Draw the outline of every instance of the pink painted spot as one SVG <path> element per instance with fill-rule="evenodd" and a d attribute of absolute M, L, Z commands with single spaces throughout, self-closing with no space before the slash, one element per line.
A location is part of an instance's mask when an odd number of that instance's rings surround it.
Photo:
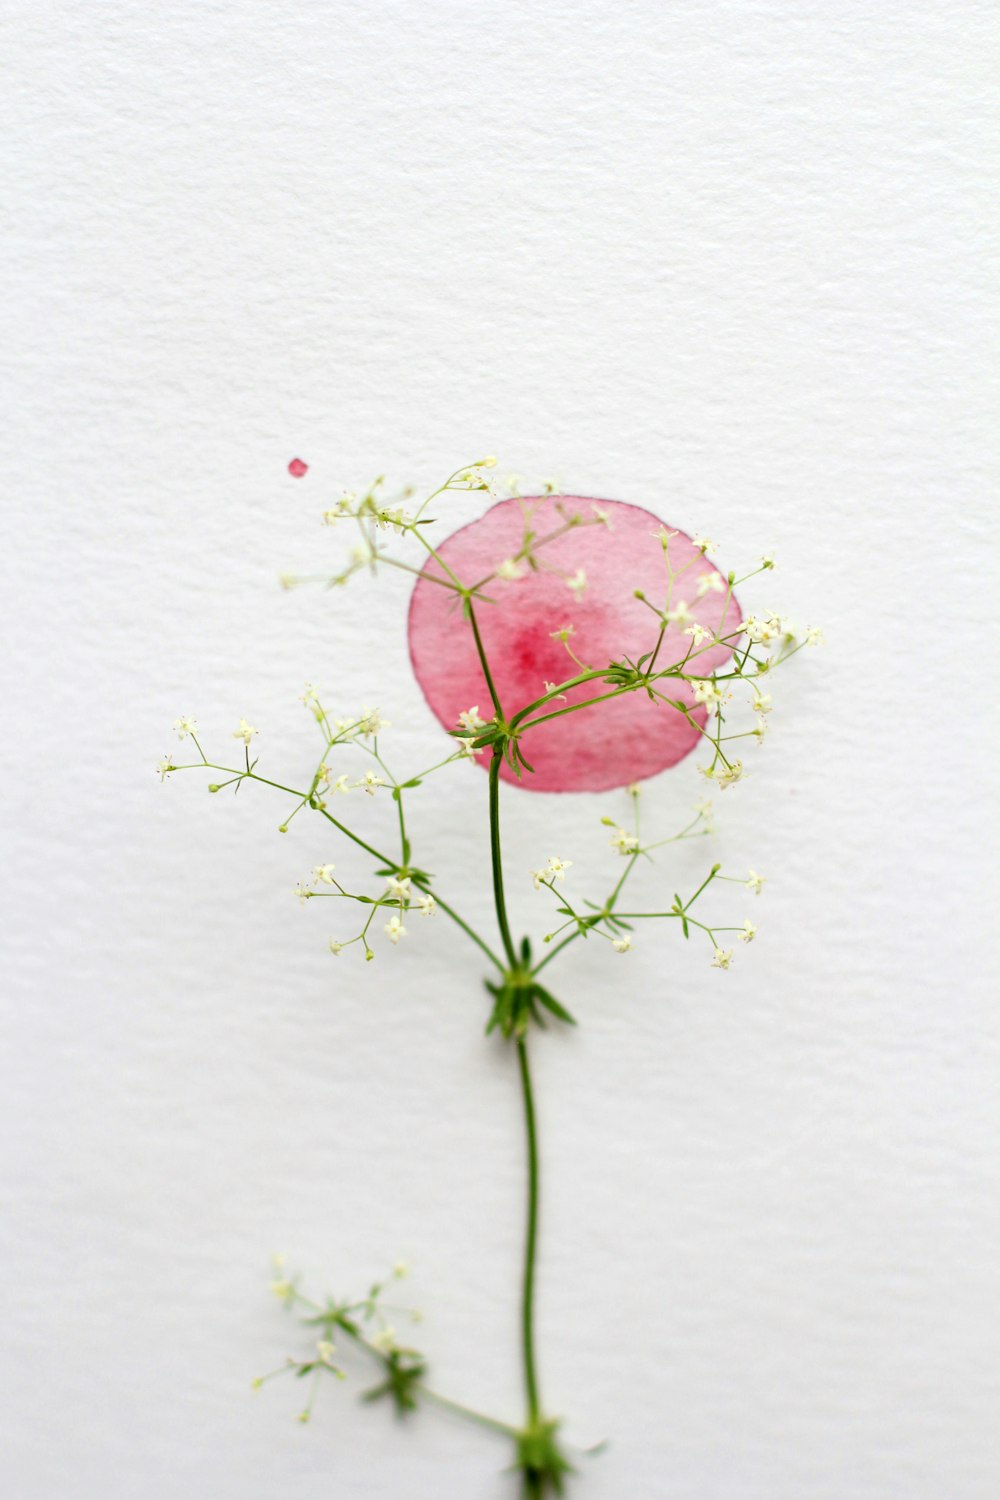
<path fill-rule="evenodd" d="M 307 472 L 309 466 L 302 460 L 298 458 L 294 458 L 288 465 L 288 471 L 294 478 L 302 478 Z"/>
<path fill-rule="evenodd" d="M 582 662 L 597 668 L 627 656 L 634 661 L 654 648 L 659 627 L 653 612 L 633 595 L 640 588 L 658 609 L 666 602 L 667 574 L 657 533 L 664 523 L 651 512 L 629 503 L 564 496 L 499 501 L 480 519 L 458 530 L 438 548 L 442 560 L 465 585 L 476 583 L 522 547 L 524 503 L 533 506 L 533 529 L 540 538 L 562 525 L 555 502 L 590 517 L 598 504 L 612 524 L 573 530 L 540 550 L 542 569 L 509 581 L 494 579 L 483 591 L 495 602 L 478 604 L 475 613 L 504 711 L 508 717 L 543 694 L 546 681 L 559 684 L 579 670 L 554 632 L 572 623 L 571 647 Z M 536 791 L 605 790 L 645 779 L 677 763 L 695 747 L 701 737 L 678 710 L 639 691 L 527 729 L 521 744 L 536 774 L 525 773 L 520 785 Z M 431 709 L 446 729 L 457 727 L 459 713 L 477 705 L 484 720 L 494 712 L 471 632 L 454 593 L 431 580 L 445 576 L 435 560 L 429 559 L 412 593 L 409 617 L 409 646 L 414 669 Z M 725 591 L 697 595 L 698 576 L 718 571 L 681 532 L 669 542 L 672 566 L 686 571 L 675 583 L 672 602 L 686 601 L 692 617 L 708 629 L 735 628 L 742 616 L 734 597 L 725 609 Z M 691 642 L 679 625 L 670 626 L 656 662 L 664 667 L 682 658 Z M 707 672 L 728 660 L 730 648 L 718 645 L 698 656 L 698 670 Z M 598 682 L 568 690 L 568 701 L 582 701 L 610 689 Z M 565 580 L 582 567 L 588 584 L 579 602 Z M 663 684 L 669 695 L 693 704 L 692 690 L 682 683 Z M 516 783 L 516 776 L 504 765 L 503 778 Z M 705 712 L 698 707 L 694 715 L 703 725 Z"/>

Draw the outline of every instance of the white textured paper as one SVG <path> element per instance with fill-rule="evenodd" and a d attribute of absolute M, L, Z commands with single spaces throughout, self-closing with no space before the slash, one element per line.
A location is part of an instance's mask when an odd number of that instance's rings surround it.
<path fill-rule="evenodd" d="M 384 1500 L 504 1500 L 506 1448 L 430 1413 L 406 1430 L 331 1382 L 306 1428 L 291 1381 L 252 1397 L 248 1383 L 299 1346 L 264 1284 L 276 1248 L 320 1290 L 348 1292 L 405 1255 L 436 1384 L 474 1404 L 518 1418 L 516 1301 L 524 1151 L 511 1055 L 482 1036 L 486 1002 L 476 950 L 437 919 L 369 966 L 328 956 L 326 911 L 294 902 L 292 887 L 319 860 L 347 858 L 304 816 L 278 836 L 284 805 L 256 787 L 212 799 L 197 776 L 155 779 L 176 715 L 191 712 L 220 749 L 242 713 L 260 727 L 261 770 L 302 776 L 314 740 L 297 696 L 312 679 L 345 710 L 376 701 L 396 726 L 385 747 L 414 771 L 443 745 L 406 660 L 403 575 L 335 594 L 278 590 L 281 568 L 324 568 L 339 548 L 316 522 L 323 505 L 378 472 L 431 488 L 454 465 L 494 450 L 506 470 L 650 507 L 675 526 L 718 536 L 727 567 L 774 547 L 781 567 L 746 599 L 825 626 L 828 641 L 776 680 L 773 731 L 746 784 L 722 796 L 713 858 L 768 874 L 756 942 L 725 975 L 673 930 L 645 931 L 628 957 L 573 951 L 555 986 L 584 1024 L 536 1045 L 544 1158 L 540 1325 L 543 1396 L 574 1443 L 612 1442 L 573 1482 L 579 1500 L 991 1500 L 998 1490 L 998 1171 L 994 752 L 987 757 L 997 565 L 988 543 L 990 374 L 985 350 L 987 57 L 997 41 L 989 3 L 560 3 L 12 3 L 6 29 L 8 295 L 4 603 L 5 983 L 3 1432 L 5 1491 L 19 1500 L 346 1495 Z M 598 819 L 624 799 L 504 798 L 515 925 L 542 933 L 549 918 L 525 871 L 556 851 L 598 885 L 615 866 Z M 484 776 L 466 767 L 414 805 L 419 859 L 489 928 Z M 692 760 L 650 785 L 644 809 L 668 831 L 700 790 Z M 663 890 L 688 887 L 711 855 L 699 845 L 663 865 Z"/>

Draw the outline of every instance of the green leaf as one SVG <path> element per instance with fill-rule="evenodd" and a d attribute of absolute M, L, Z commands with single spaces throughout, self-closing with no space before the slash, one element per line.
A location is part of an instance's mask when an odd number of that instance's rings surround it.
<path fill-rule="evenodd" d="M 570 1025 L 577 1025 L 576 1020 L 549 992 L 539 985 L 535 985 L 534 990 L 535 998 L 559 1019 Z"/>

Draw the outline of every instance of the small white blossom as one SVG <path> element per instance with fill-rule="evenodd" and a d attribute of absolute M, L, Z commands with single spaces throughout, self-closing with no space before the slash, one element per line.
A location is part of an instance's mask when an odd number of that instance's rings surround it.
<path fill-rule="evenodd" d="M 772 694 L 755 690 L 752 705 L 754 712 L 761 715 L 765 715 L 771 711 L 772 705 Z"/>
<path fill-rule="evenodd" d="M 610 841 L 610 846 L 625 857 L 637 851 L 639 844 L 639 838 L 634 834 L 630 833 L 623 827 L 616 827 L 615 832 Z"/>
<path fill-rule="evenodd" d="M 552 855 L 548 860 L 546 868 L 548 874 L 557 881 L 563 881 L 565 878 L 565 873 L 572 865 L 573 861 L 564 861 Z"/>
<path fill-rule="evenodd" d="M 717 571 L 702 573 L 697 580 L 697 593 L 699 598 L 710 592 L 726 592 L 726 582 Z"/>
<path fill-rule="evenodd" d="M 385 780 L 373 772 L 368 771 L 360 782 L 354 784 L 363 788 L 366 794 L 374 796 L 377 789 L 386 785 Z"/>
<path fill-rule="evenodd" d="M 819 627 L 813 626 L 809 626 L 805 633 L 805 644 L 809 646 L 814 646 L 822 643 L 823 639 L 823 632 Z"/>
<path fill-rule="evenodd" d="M 170 757 L 165 757 L 162 761 L 158 763 L 155 769 L 160 776 L 161 782 L 165 780 L 168 774 L 176 769 L 171 762 Z"/>
<path fill-rule="evenodd" d="M 703 641 L 714 639 L 714 633 L 698 622 L 696 622 L 684 630 L 685 635 L 691 637 L 694 644 L 699 646 Z"/>
<path fill-rule="evenodd" d="M 386 885 L 387 894 L 392 898 L 402 900 L 408 899 L 410 891 L 411 878 L 407 876 L 398 877 L 394 875 L 387 878 Z"/>
<path fill-rule="evenodd" d="M 331 785 L 331 793 L 346 793 L 351 789 L 347 774 L 340 774 Z"/>
<path fill-rule="evenodd" d="M 582 598 L 587 586 L 586 574 L 583 568 L 579 568 L 576 573 L 566 580 L 567 586 L 573 593 L 578 603 Z"/>
<path fill-rule="evenodd" d="M 188 735 L 193 735 L 197 729 L 196 720 L 190 717 L 183 716 L 176 720 L 173 727 L 177 733 L 179 739 L 183 739 Z"/>
<path fill-rule="evenodd" d="M 740 781 L 745 774 L 742 760 L 737 759 L 732 762 L 730 766 L 717 768 L 715 775 L 716 783 L 723 789 Z"/>
<path fill-rule="evenodd" d="M 545 693 L 554 695 L 552 701 L 566 701 L 566 694 L 555 693 L 556 684 L 545 680 L 543 684 Z"/>
<path fill-rule="evenodd" d="M 631 937 L 627 935 L 622 937 L 612 940 L 612 945 L 616 952 L 623 953 L 629 951 L 632 945 Z"/>
<path fill-rule="evenodd" d="M 313 868 L 313 878 L 315 883 L 324 883 L 330 885 L 334 885 L 333 873 L 336 867 L 331 863 L 320 865 Z"/>
<path fill-rule="evenodd" d="M 660 541 L 665 551 L 668 549 L 669 541 L 679 534 L 677 531 L 670 531 L 662 526 L 650 534 Z"/>
<path fill-rule="evenodd" d="M 404 1260 L 399 1260 L 393 1264 L 393 1276 L 398 1279 L 405 1279 L 409 1273 L 409 1264 Z"/>
<path fill-rule="evenodd" d="M 285 1302 L 290 1301 L 294 1294 L 294 1289 L 291 1283 L 284 1279 L 272 1280 L 269 1284 L 270 1291 L 280 1300 Z"/>
<path fill-rule="evenodd" d="M 518 561 L 508 558 L 501 562 L 496 570 L 498 577 L 508 581 L 513 581 L 518 579 L 523 576 L 523 567 Z"/>
<path fill-rule="evenodd" d="M 723 700 L 723 694 L 713 679 L 702 679 L 695 682 L 693 687 L 695 702 L 711 709 L 717 704 Z"/>
<path fill-rule="evenodd" d="M 765 644 L 785 634 L 785 627 L 780 617 L 772 613 L 762 618 L 753 615 L 747 616 L 743 624 L 743 629 L 754 644 Z"/>
<path fill-rule="evenodd" d="M 605 508 L 595 505 L 591 507 L 594 518 L 598 523 L 604 526 L 609 530 L 613 528 L 609 512 Z"/>
<path fill-rule="evenodd" d="M 757 737 L 758 744 L 762 743 L 765 736 L 769 729 L 769 724 L 767 719 L 761 715 L 757 717 L 755 728 L 750 732 Z"/>
<path fill-rule="evenodd" d="M 299 700 L 308 707 L 312 707 L 318 704 L 318 692 L 312 683 L 306 683 L 304 686 L 304 691 Z"/>
<path fill-rule="evenodd" d="M 388 1327 L 375 1333 L 371 1340 L 372 1346 L 382 1353 L 391 1353 L 395 1347 L 396 1332 L 394 1328 Z"/>
<path fill-rule="evenodd" d="M 436 907 L 436 902 L 433 896 L 428 893 L 422 893 L 418 896 L 415 905 L 421 917 L 428 917 L 432 915 Z"/>
<path fill-rule="evenodd" d="M 749 919 L 745 919 L 742 925 L 742 931 L 740 940 L 746 943 L 752 942 L 757 933 L 758 927 Z"/>
<path fill-rule="evenodd" d="M 328 944 L 329 950 L 334 956 L 338 956 L 342 952 L 345 945 L 331 937 Z"/>
<path fill-rule="evenodd" d="M 712 539 L 700 535 L 696 535 L 692 540 L 694 545 L 703 555 L 707 555 L 715 550 L 716 544 Z"/>
<path fill-rule="evenodd" d="M 477 704 L 469 709 L 458 714 L 458 723 L 461 729 L 469 736 L 478 736 L 488 723 L 480 717 Z"/>
<path fill-rule="evenodd" d="M 575 629 L 572 622 L 550 633 L 550 638 L 557 639 L 564 643 L 568 641 L 569 637 L 575 634 Z"/>
<path fill-rule="evenodd" d="M 377 735 L 382 729 L 391 727 L 391 722 L 383 718 L 378 709 L 371 709 L 366 707 L 362 709 L 358 724 L 358 732 L 367 737 Z"/>
<path fill-rule="evenodd" d="M 300 882 L 293 888 L 293 892 L 303 904 L 311 898 L 314 894 L 311 889 L 302 882 Z"/>
<path fill-rule="evenodd" d="M 317 1342 L 316 1348 L 320 1359 L 324 1364 L 329 1364 L 335 1351 L 335 1346 L 328 1340 L 321 1340 Z"/>
<path fill-rule="evenodd" d="M 393 944 L 397 944 L 402 936 L 406 936 L 406 929 L 401 920 L 398 914 L 394 914 L 384 926 L 384 930 L 389 939 Z"/>
<path fill-rule="evenodd" d="M 770 551 L 761 556 L 761 565 L 764 570 L 772 570 L 776 565 L 773 553 Z"/>
<path fill-rule="evenodd" d="M 259 731 L 254 726 L 250 725 L 245 718 L 241 718 L 238 729 L 234 731 L 232 737 L 239 739 L 247 746 L 249 746 L 254 736 L 258 735 Z"/>
<path fill-rule="evenodd" d="M 663 618 L 666 623 L 681 626 L 689 624 L 693 619 L 686 601 L 681 600 L 664 614 Z"/>
<path fill-rule="evenodd" d="M 734 949 L 724 949 L 716 947 L 714 951 L 712 966 L 720 969 L 727 970 L 730 968 L 734 954 Z"/>
<path fill-rule="evenodd" d="M 479 467 L 488 468 L 496 467 L 497 459 L 495 455 L 489 455 L 480 462 Z"/>
<path fill-rule="evenodd" d="M 760 895 L 766 877 L 762 877 L 751 869 L 748 874 L 748 878 L 745 883 L 747 888 L 757 895 Z"/>

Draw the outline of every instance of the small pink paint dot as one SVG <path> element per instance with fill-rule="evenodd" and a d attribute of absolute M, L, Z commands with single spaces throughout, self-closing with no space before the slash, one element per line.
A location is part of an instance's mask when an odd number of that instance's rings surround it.
<path fill-rule="evenodd" d="M 294 458 L 288 465 L 288 470 L 289 474 L 296 478 L 302 478 L 307 472 L 309 467 L 304 461 L 299 458 Z"/>
<path fill-rule="evenodd" d="M 470 585 L 487 576 L 522 547 L 525 505 L 533 507 L 532 528 L 540 538 L 564 524 L 556 505 L 591 516 L 598 505 L 611 524 L 571 530 L 539 551 L 540 569 L 521 568 L 519 577 L 493 580 L 482 590 L 494 602 L 476 604 L 476 617 L 504 711 L 508 717 L 580 670 L 554 633 L 572 623 L 571 647 L 582 662 L 599 667 L 628 656 L 634 663 L 656 646 L 657 616 L 634 595 L 640 589 L 658 609 L 666 603 L 668 578 L 659 532 L 665 524 L 650 511 L 622 502 L 554 496 L 498 502 L 478 520 L 455 532 L 437 548 L 442 559 L 460 580 Z M 591 791 L 615 788 L 650 777 L 680 761 L 700 743 L 700 732 L 684 713 L 639 691 L 549 720 L 525 731 L 521 745 L 536 774 L 525 773 L 520 783 L 505 764 L 504 779 L 534 791 Z M 456 729 L 460 713 L 475 706 L 484 720 L 494 711 L 469 623 L 464 620 L 454 592 L 431 580 L 445 576 L 434 559 L 429 559 L 412 592 L 409 617 L 409 646 L 415 672 L 431 709 L 446 729 Z M 672 606 L 685 602 L 691 619 L 714 633 L 720 625 L 733 630 L 742 618 L 736 599 L 714 588 L 698 593 L 698 577 L 719 572 L 684 533 L 676 532 L 669 541 L 673 570 L 685 570 L 673 585 Z M 680 623 L 669 626 L 657 661 L 661 667 L 681 660 L 691 644 Z M 707 718 L 687 683 L 662 683 L 668 696 L 692 706 L 691 719 L 702 726 Z M 732 651 L 717 645 L 698 655 L 698 670 L 706 673 L 724 664 Z M 609 690 L 598 681 L 567 690 L 567 701 L 582 701 Z M 582 568 L 587 585 L 579 599 L 566 582 Z M 543 712 L 565 707 L 554 701 Z M 488 752 L 477 761 L 486 768 Z"/>

